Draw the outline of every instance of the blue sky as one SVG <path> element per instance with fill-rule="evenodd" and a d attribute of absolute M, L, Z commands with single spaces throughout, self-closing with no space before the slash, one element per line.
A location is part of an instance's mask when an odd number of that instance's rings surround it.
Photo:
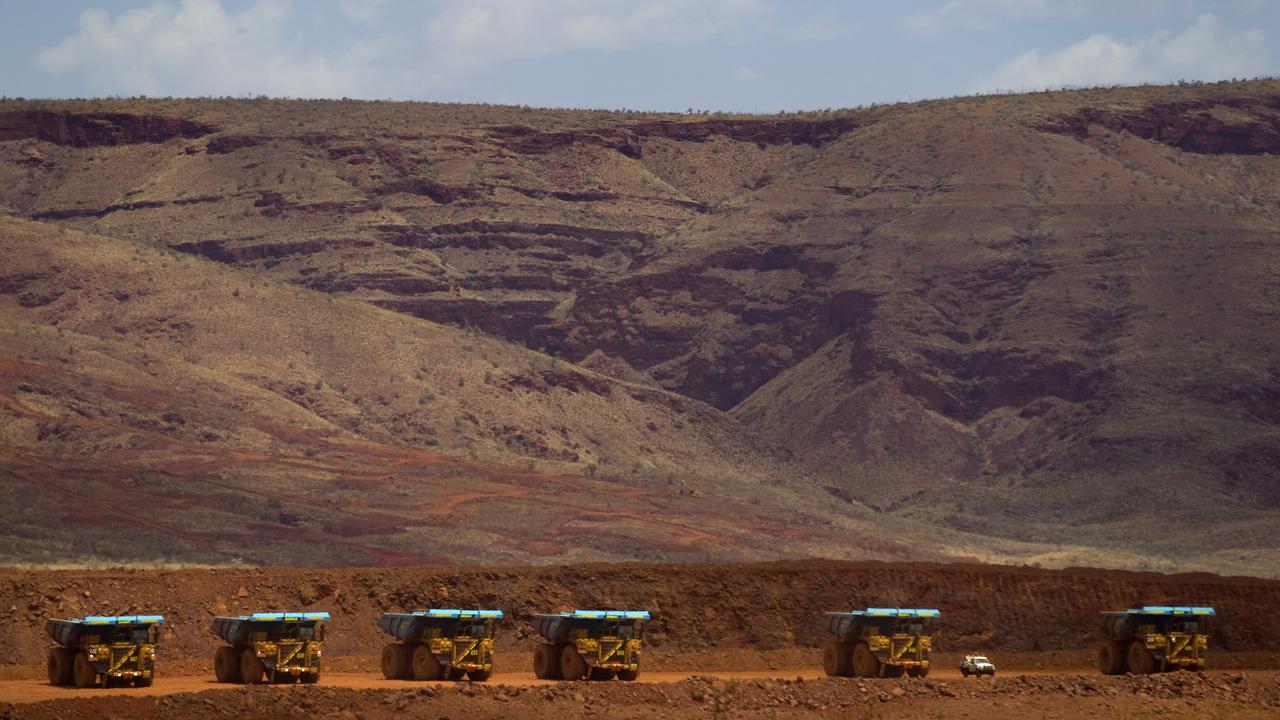
<path fill-rule="evenodd" d="M 38 97 L 250 95 L 381 98 L 664 110 L 705 109 L 751 111 L 815 109 L 1013 89 L 1280 75 L 1280 0 L 910 0 L 902 2 L 799 0 L 4 0 L 0 30 L 0 95 Z"/>

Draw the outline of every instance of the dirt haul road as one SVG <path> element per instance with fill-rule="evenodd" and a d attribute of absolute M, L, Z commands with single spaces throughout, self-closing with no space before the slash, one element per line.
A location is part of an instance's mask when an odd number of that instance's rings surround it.
<path fill-rule="evenodd" d="M 235 690 L 242 686 L 217 683 L 209 673 L 199 675 L 159 676 L 154 686 L 146 688 L 77 689 L 53 686 L 44 681 L 32 680 L 0 680 L 0 703 L 21 704 L 49 700 L 111 697 L 160 696 L 194 692 Z M 643 671 L 635 683 L 676 683 L 698 678 L 708 678 L 724 682 L 748 680 L 818 680 L 826 677 L 817 665 L 784 670 L 753 670 L 706 672 L 678 671 Z M 443 681 L 424 682 L 386 679 L 375 673 L 363 672 L 325 672 L 322 681 L 324 686 L 344 689 L 397 690 L 415 689 L 421 687 L 454 687 L 468 684 Z M 495 672 L 487 685 L 513 687 L 552 686 L 564 681 L 538 679 L 530 672 Z M 1060 675 L 1059 671 L 1035 670 L 1013 670 L 1001 672 L 1000 677 Z M 931 680 L 962 680 L 958 669 L 948 667 L 932 671 Z M 987 682 L 987 678 L 974 678 L 972 682 Z"/>
<path fill-rule="evenodd" d="M 495 683 L 393 683 L 368 676 L 327 676 L 320 686 L 258 686 L 172 694 L 54 689 L 63 699 L 0 705 L 3 720 L 100 720 L 111 718 L 182 720 L 213 717 L 330 718 L 374 720 L 413 718 L 582 718 L 621 713 L 629 717 L 695 718 L 716 717 L 765 718 L 814 717 L 940 718 L 969 717 L 1063 718 L 1067 717 L 1266 718 L 1280 717 L 1280 673 L 1273 671 L 1174 673 L 1164 675 L 1107 677 L 1095 675 L 1031 673 L 1004 677 L 963 680 L 953 677 L 918 679 L 770 679 L 743 672 L 739 677 L 697 676 L 669 679 L 655 673 L 644 682 L 579 682 L 537 683 L 518 674 Z M 207 680 L 172 678 L 152 690 L 161 693 L 187 685 L 201 691 L 214 685 Z"/>

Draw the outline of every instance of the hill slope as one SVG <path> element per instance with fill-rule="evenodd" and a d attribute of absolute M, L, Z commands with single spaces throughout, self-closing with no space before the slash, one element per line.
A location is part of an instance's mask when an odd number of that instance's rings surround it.
<path fill-rule="evenodd" d="M 202 357 L 362 438 L 559 473 L 604 475 L 623 486 L 742 496 L 767 488 L 777 506 L 858 523 L 871 517 L 911 553 L 970 553 L 987 545 L 1001 557 L 1117 564 L 1153 562 L 1274 574 L 1279 551 L 1280 357 L 1280 82 L 968 98 L 818 115 L 697 117 L 404 104 L 207 101 L 8 103 L 0 108 L 0 201 L 19 216 L 233 265 L 239 293 L 191 288 L 189 297 L 222 313 L 281 281 L 314 291 L 303 303 L 317 325 L 310 339 L 269 326 L 248 341 L 252 357 L 234 357 L 243 315 L 202 333 L 152 332 L 126 342 Z M 36 326 L 65 325 L 53 295 L 71 279 L 23 280 L 9 307 Z M 468 368 L 452 374 L 416 367 L 414 343 L 374 365 L 389 381 L 362 379 L 365 363 L 407 332 L 450 338 L 431 361 Z M 77 333 L 120 340 L 105 327 L 79 317 Z M 467 408 L 439 392 L 463 375 Z M 393 389 L 416 372 L 431 371 L 422 389 Z M 841 555 L 816 543 L 793 551 Z M 466 344 L 490 347 L 480 362 Z M 790 529 L 801 521 L 765 513 Z"/>

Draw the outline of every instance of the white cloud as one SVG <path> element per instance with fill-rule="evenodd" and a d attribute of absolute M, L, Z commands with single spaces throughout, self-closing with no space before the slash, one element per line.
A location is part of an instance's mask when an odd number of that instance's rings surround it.
<path fill-rule="evenodd" d="M 783 34 L 786 39 L 798 42 L 820 42 L 841 39 L 852 33 L 853 28 L 849 23 L 823 15 L 817 15 L 805 19 L 784 29 Z"/>
<path fill-rule="evenodd" d="M 578 50 L 617 50 L 644 46 L 697 44 L 763 24 L 772 11 L 772 0 L 438 0 L 405 4 L 401 8 L 421 18 L 417 27 L 387 27 L 386 16 L 393 0 L 335 0 L 325 5 L 326 11 L 349 21 L 349 38 L 337 47 L 306 46 L 306 30 L 289 0 L 256 0 L 244 11 L 227 11 L 222 0 L 152 0 L 152 4 L 112 13 L 97 9 L 81 12 L 77 31 L 38 53 L 35 68 L 51 74 L 81 74 L 90 93 L 105 95 L 266 95 L 307 97 L 422 98 L 431 90 L 462 85 L 475 74 L 497 64 Z"/>
<path fill-rule="evenodd" d="M 364 25 L 375 25 L 381 20 L 387 7 L 393 0 L 338 0 L 338 9 L 346 17 Z"/>
<path fill-rule="evenodd" d="M 1194 0 L 948 0 L 935 9 L 915 12 L 906 16 L 903 21 L 904 28 L 912 34 L 929 38 L 957 29 L 990 30 L 1009 20 L 1057 18 L 1082 18 L 1101 15 L 1107 17 L 1126 14 L 1158 18 L 1177 10 L 1189 11 Z"/>
<path fill-rule="evenodd" d="M 1069 47 L 1046 53 L 1033 50 L 1014 57 L 977 81 L 972 89 L 978 92 L 1173 81 L 1181 79 L 1214 80 L 1261 75 L 1267 71 L 1266 36 L 1257 28 L 1233 33 L 1226 31 L 1215 14 L 1199 15 L 1190 27 L 1178 34 L 1162 31 L 1129 44 L 1105 34 L 1093 35 Z"/>
<path fill-rule="evenodd" d="M 735 77 L 741 81 L 753 81 L 759 78 L 759 74 L 754 68 L 747 66 L 740 66 L 735 69 Z"/>
<path fill-rule="evenodd" d="M 159 1 L 147 7 L 125 10 L 114 16 L 101 9 L 86 10 L 80 14 L 78 32 L 39 52 L 35 62 L 37 68 L 53 74 L 83 73 L 90 91 L 98 94 L 198 95 L 233 95 L 256 94 L 308 97 L 352 95 L 370 90 L 378 76 L 372 69 L 381 52 L 376 48 L 353 45 L 326 56 L 302 51 L 289 35 L 289 6 L 278 0 L 258 0 L 240 13 L 228 13 L 217 0 L 184 0 L 177 6 Z"/>
<path fill-rule="evenodd" d="M 566 51 L 596 49 L 615 50 L 647 45 L 682 45 L 707 41 L 716 36 L 737 31 L 769 13 L 769 3 L 759 0 L 439 0 L 439 11 L 426 26 L 426 42 L 435 61 L 458 71 L 471 71 L 509 60 L 535 58 Z"/>

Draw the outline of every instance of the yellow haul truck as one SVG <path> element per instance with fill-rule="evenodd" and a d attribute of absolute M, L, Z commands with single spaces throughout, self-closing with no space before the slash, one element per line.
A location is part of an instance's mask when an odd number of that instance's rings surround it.
<path fill-rule="evenodd" d="M 863 610 L 826 613 L 829 631 L 836 637 L 823 647 L 823 667 L 828 676 L 887 677 L 900 677 L 905 674 L 915 677 L 924 677 L 929 673 L 934 623 L 941 613 L 935 609 L 881 608 L 867 608 Z"/>
<path fill-rule="evenodd" d="M 1121 611 L 1103 613 L 1102 633 L 1103 641 L 1098 650 L 1098 664 L 1101 672 L 1110 675 L 1129 673 L 1146 674 L 1177 669 L 1202 670 L 1206 667 L 1207 633 L 1207 620 L 1215 615 L 1215 608 L 1202 606 L 1144 606 Z"/>
<path fill-rule="evenodd" d="M 215 652 L 213 668 L 218 682 L 258 684 L 266 682 L 281 683 L 316 683 L 320 678 L 324 622 L 329 620 L 328 612 L 269 612 L 233 617 L 214 617 L 211 627 L 212 632 L 228 644 Z"/>
<path fill-rule="evenodd" d="M 651 618 L 647 611 L 575 610 L 567 613 L 535 615 L 531 618 L 532 626 L 547 641 L 536 646 L 534 654 L 535 676 L 541 679 L 589 680 L 609 680 L 616 676 L 619 680 L 634 681 L 638 676 L 644 622 Z"/>
<path fill-rule="evenodd" d="M 46 631 L 55 642 L 48 655 L 48 682 L 53 685 L 74 685 L 79 688 L 91 688 L 100 684 L 105 687 L 132 685 L 143 688 L 152 685 L 155 675 L 157 628 L 166 619 L 161 615 L 134 615 L 130 616 L 88 616 L 80 619 L 46 620 Z"/>
<path fill-rule="evenodd" d="M 493 666 L 493 648 L 494 622 L 505 617 L 501 610 L 457 609 L 431 609 L 407 613 L 385 613 L 379 620 L 379 627 L 400 641 L 388 644 L 382 650 L 381 665 L 384 676 L 389 679 L 437 680 L 445 679 L 457 681 L 465 677 L 472 681 L 484 681 L 490 678 Z"/>

